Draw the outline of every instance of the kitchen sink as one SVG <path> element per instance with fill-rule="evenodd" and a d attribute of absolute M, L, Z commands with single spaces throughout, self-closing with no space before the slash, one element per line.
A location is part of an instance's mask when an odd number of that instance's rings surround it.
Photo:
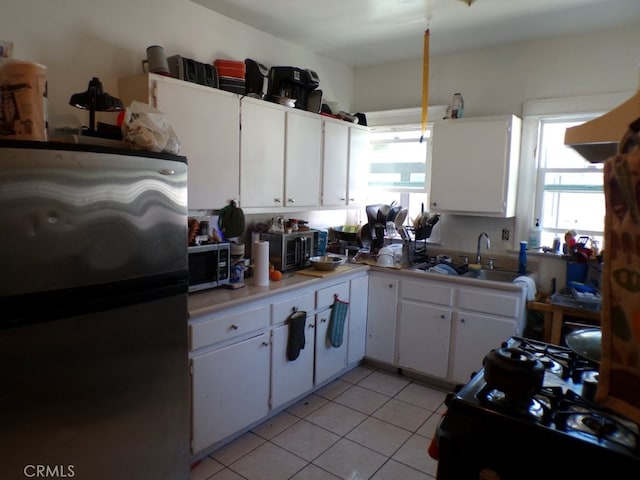
<path fill-rule="evenodd" d="M 514 280 L 521 275 L 517 272 L 504 270 L 486 269 L 482 269 L 478 270 L 470 270 L 462 275 L 462 277 L 493 281 L 504 282 L 510 283 Z"/>

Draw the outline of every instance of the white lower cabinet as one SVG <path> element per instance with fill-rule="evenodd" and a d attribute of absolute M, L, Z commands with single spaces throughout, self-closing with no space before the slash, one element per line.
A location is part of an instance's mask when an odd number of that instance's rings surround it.
<path fill-rule="evenodd" d="M 366 349 L 366 358 L 382 362 L 418 373 L 457 383 L 467 383 L 472 373 L 480 370 L 485 355 L 492 349 L 497 348 L 511 336 L 521 334 L 525 311 L 525 293 L 523 289 L 501 289 L 488 286 L 467 286 L 444 280 L 429 278 L 407 278 L 400 275 L 371 272 L 369 280 L 369 292 Z"/>
<path fill-rule="evenodd" d="M 346 368 L 347 362 L 349 319 L 348 313 L 343 326 L 343 341 L 337 348 L 330 343 L 330 319 L 332 311 L 331 307 L 336 299 L 349 302 L 350 297 L 349 282 L 343 282 L 338 284 L 317 290 L 316 295 L 316 317 L 315 362 L 314 384 L 318 386 L 324 383 Z"/>
<path fill-rule="evenodd" d="M 396 315 L 399 279 L 391 275 L 385 275 L 372 272 L 369 278 L 368 308 L 366 332 L 366 349 L 365 354 L 366 358 L 390 364 L 395 364 L 395 345 Z"/>
<path fill-rule="evenodd" d="M 515 334 L 515 323 L 513 319 L 503 318 L 482 314 L 459 311 L 456 315 L 451 343 L 455 355 L 452 356 L 450 374 L 451 380 L 457 383 L 467 383 L 473 374 L 479 371 L 483 365 L 483 359 L 490 350 L 500 347 L 502 342 Z"/>
<path fill-rule="evenodd" d="M 270 353 L 268 332 L 256 336 L 202 355 L 195 356 L 192 360 L 193 376 L 192 386 L 193 416 L 193 451 L 197 452 L 218 442 L 267 415 L 269 408 L 269 367 Z"/>
<path fill-rule="evenodd" d="M 365 355 L 366 338 L 367 316 L 368 292 L 368 276 L 361 276 L 350 281 L 350 299 L 349 314 L 348 333 L 347 362 L 349 366 L 362 360 Z"/>
<path fill-rule="evenodd" d="M 315 321 L 313 315 L 308 315 L 305 326 L 305 346 L 301 349 L 298 357 L 291 362 L 287 357 L 287 348 L 289 337 L 289 325 L 283 325 L 272 330 L 271 369 L 271 408 L 276 408 L 313 389 L 314 365 L 315 335 Z"/>
<path fill-rule="evenodd" d="M 282 405 L 312 389 L 313 385 L 315 338 L 314 293 L 308 292 L 301 295 L 296 294 L 272 303 L 272 323 L 274 327 L 271 332 L 271 408 L 277 408 Z M 287 322 L 290 315 L 295 312 L 307 312 L 304 331 L 305 341 L 304 348 L 300 350 L 299 356 L 294 360 L 290 361 L 287 357 L 287 349 L 290 333 L 290 326 Z"/>
<path fill-rule="evenodd" d="M 451 308 L 437 307 L 426 304 L 403 300 L 400 304 L 397 326 L 397 346 L 398 358 L 397 362 L 399 367 L 442 378 L 447 377 L 448 367 L 449 347 L 451 327 Z"/>
<path fill-rule="evenodd" d="M 347 362 L 347 341 L 343 341 L 339 347 L 332 346 L 329 340 L 329 322 L 331 313 L 331 309 L 328 309 L 316 314 L 315 362 L 315 368 L 314 381 L 315 385 L 321 385 L 331 378 L 337 373 L 346 368 Z M 348 329 L 348 318 L 345 324 L 345 329 Z"/>
<path fill-rule="evenodd" d="M 364 274 L 340 281 L 325 281 L 316 286 L 295 288 L 272 297 L 193 318 L 189 322 L 192 376 L 192 453 L 199 456 L 268 417 L 346 371 L 348 354 L 351 349 L 354 358 L 361 360 L 364 348 L 368 275 Z M 340 300 L 349 301 L 349 311 L 344 325 L 343 342 L 338 348 L 329 342 L 329 323 L 332 305 L 337 295 Z M 288 319 L 292 312 L 307 312 L 304 331 L 305 343 L 297 358 L 289 361 L 287 353 L 290 331 Z M 352 317 L 357 328 L 350 328 Z M 362 339 L 354 338 L 360 334 Z"/>
<path fill-rule="evenodd" d="M 409 369 L 425 374 L 441 378 L 446 378 L 448 371 L 448 360 L 449 356 L 452 312 L 455 290 L 450 284 L 430 281 L 418 281 L 402 280 L 400 287 L 400 299 L 398 311 L 397 330 L 397 363 L 400 368 Z"/>
<path fill-rule="evenodd" d="M 456 354 L 451 356 L 449 376 L 451 380 L 457 383 L 464 383 L 468 382 L 472 374 L 482 368 L 483 359 L 490 350 L 500 347 L 503 342 L 513 335 L 520 334 L 524 319 L 526 299 L 524 291 L 499 291 L 469 287 L 458 288 L 457 309 L 452 330 L 451 350 Z"/>

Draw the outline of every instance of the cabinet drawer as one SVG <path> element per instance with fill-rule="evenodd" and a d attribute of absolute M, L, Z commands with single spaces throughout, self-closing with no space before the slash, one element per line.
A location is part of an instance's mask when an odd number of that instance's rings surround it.
<path fill-rule="evenodd" d="M 227 340 L 267 327 L 269 324 L 269 308 L 267 304 L 253 309 L 232 314 L 219 316 L 190 326 L 190 345 L 193 350 L 225 340 Z"/>
<path fill-rule="evenodd" d="M 449 286 L 428 282 L 420 282 L 402 281 L 401 283 L 400 294 L 403 299 L 407 299 L 436 304 L 450 306 L 453 302 L 453 288 Z"/>
<path fill-rule="evenodd" d="M 327 288 L 317 290 L 316 295 L 316 307 L 318 310 L 330 307 L 334 302 L 334 295 L 337 295 L 340 300 L 349 302 L 349 285 L 347 281 Z"/>
<path fill-rule="evenodd" d="M 314 307 L 314 302 L 313 293 L 309 291 L 309 293 L 284 300 L 272 304 L 272 324 L 277 324 L 285 321 L 292 312 L 296 311 L 301 311 L 312 312 Z"/>
<path fill-rule="evenodd" d="M 520 298 L 507 295 L 478 290 L 474 290 L 460 289 L 459 294 L 458 306 L 461 309 L 482 312 L 514 318 L 519 318 L 521 309 L 525 307 L 521 304 Z"/>

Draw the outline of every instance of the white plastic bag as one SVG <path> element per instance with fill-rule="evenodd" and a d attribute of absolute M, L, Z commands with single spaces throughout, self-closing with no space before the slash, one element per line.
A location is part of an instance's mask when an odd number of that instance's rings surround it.
<path fill-rule="evenodd" d="M 168 115 L 142 102 L 134 101 L 126 109 L 122 126 L 123 140 L 130 144 L 133 149 L 168 153 L 176 155 L 180 152 L 180 143 L 168 120 Z"/>

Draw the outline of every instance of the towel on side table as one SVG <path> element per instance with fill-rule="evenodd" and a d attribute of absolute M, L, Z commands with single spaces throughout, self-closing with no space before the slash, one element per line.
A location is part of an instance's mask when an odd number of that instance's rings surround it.
<path fill-rule="evenodd" d="M 531 301 L 535 300 L 536 294 L 536 287 L 535 283 L 533 279 L 527 276 L 522 275 L 517 277 L 513 281 L 514 284 L 520 284 L 525 286 L 526 290 L 527 301 Z"/>

